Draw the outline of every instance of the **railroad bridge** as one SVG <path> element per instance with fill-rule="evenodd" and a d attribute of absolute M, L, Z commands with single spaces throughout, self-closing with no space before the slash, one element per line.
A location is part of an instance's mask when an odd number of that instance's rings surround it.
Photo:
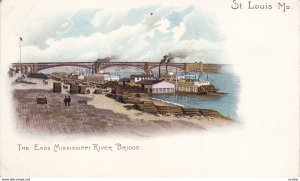
<path fill-rule="evenodd" d="M 42 70 L 56 67 L 69 66 L 73 66 L 85 68 L 89 69 L 93 69 L 93 62 L 39 62 L 35 63 L 14 63 L 13 62 L 12 67 L 16 72 L 27 73 L 36 73 Z"/>
<path fill-rule="evenodd" d="M 151 70 L 157 67 L 159 67 L 160 63 L 161 62 L 120 62 L 122 61 L 114 62 L 101 62 L 98 61 L 94 62 L 44 62 L 38 63 L 40 62 L 34 63 L 14 63 L 13 62 L 12 67 L 16 72 L 27 73 L 36 73 L 42 70 L 56 67 L 67 66 L 73 66 L 91 69 L 93 73 L 100 73 L 100 71 L 110 67 L 133 67 L 140 68 L 144 70 L 145 74 L 150 74 Z M 170 66 L 178 68 L 186 72 L 196 72 L 203 71 L 203 66 L 202 62 L 198 63 L 168 63 L 168 66 Z M 167 64 L 160 64 L 162 65 L 166 65 Z"/>

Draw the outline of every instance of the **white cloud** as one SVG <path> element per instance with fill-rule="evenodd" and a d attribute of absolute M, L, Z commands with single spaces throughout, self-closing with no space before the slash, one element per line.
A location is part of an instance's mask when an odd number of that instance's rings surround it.
<path fill-rule="evenodd" d="M 37 46 L 42 49 L 45 49 L 47 46 L 46 41 L 50 38 L 55 37 L 57 34 L 66 32 L 70 29 L 73 23 L 71 20 L 72 13 L 65 13 L 61 14 L 61 13 L 54 14 L 50 16 L 49 15 L 38 12 L 39 13 L 34 13 L 30 16 L 25 19 L 24 20 L 21 24 L 21 27 L 19 32 L 21 37 L 23 37 L 24 41 L 24 45 L 33 45 Z"/>
<path fill-rule="evenodd" d="M 216 21 L 213 16 L 211 16 L 202 11 L 198 9 L 194 9 L 193 12 L 184 17 L 184 22 L 185 28 L 186 30 L 184 34 L 181 38 L 184 39 L 193 39 L 204 38 L 213 41 L 218 41 L 222 39 L 222 37 L 219 32 L 217 26 Z"/>
<path fill-rule="evenodd" d="M 123 25 L 123 21 L 125 17 L 126 13 L 127 12 L 114 12 L 102 10 L 97 12 L 92 20 L 91 19 L 91 24 L 96 28 L 98 28 L 100 32 L 109 32 L 118 29 Z"/>
<path fill-rule="evenodd" d="M 169 32 L 168 28 L 170 27 L 170 22 L 166 19 L 161 19 L 161 21 L 159 23 L 159 27 L 157 28 L 160 32 L 165 33 Z"/>
<path fill-rule="evenodd" d="M 175 27 L 172 29 L 173 33 L 173 38 L 175 42 L 177 42 L 185 32 L 185 27 L 183 22 L 181 23 L 180 24 L 180 25 Z"/>
<path fill-rule="evenodd" d="M 193 31 L 199 31 L 194 29 L 197 25 L 190 26 L 191 21 L 200 15 L 198 11 L 193 11 L 176 26 L 170 29 L 172 22 L 166 18 L 175 8 L 165 7 L 160 7 L 151 15 L 145 15 L 143 20 L 135 25 L 127 26 L 123 23 L 129 10 L 125 9 L 120 11 L 112 11 L 104 10 L 98 11 L 90 21 L 97 31 L 85 36 L 56 39 L 54 35 L 61 31 L 63 31 L 71 25 L 70 20 L 66 17 L 54 16 L 55 21 L 51 22 L 51 18 L 47 21 L 38 21 L 33 27 L 37 26 L 37 33 L 27 31 L 26 39 L 36 39 L 40 42 L 35 45 L 32 43 L 23 47 L 23 57 L 28 61 L 92 61 L 98 58 L 117 56 L 120 60 L 129 61 L 159 61 L 163 55 L 173 52 L 183 52 L 187 53 L 186 60 L 195 61 L 208 55 L 210 50 L 221 50 L 223 45 L 219 42 L 211 41 L 200 36 L 203 34 L 193 34 Z M 187 38 L 181 38 L 189 33 L 193 36 Z M 42 41 L 46 48 L 41 50 L 40 46 Z M 193 35 L 199 35 L 196 39 Z"/>
<path fill-rule="evenodd" d="M 162 8 L 158 9 L 154 12 L 150 12 L 152 13 L 153 13 L 153 14 L 149 16 L 145 16 L 144 19 L 143 24 L 147 26 L 150 29 L 152 29 L 160 26 L 161 24 L 161 20 L 162 20 L 164 16 L 168 15 L 172 10 L 173 9 L 168 7 L 166 8 Z"/>

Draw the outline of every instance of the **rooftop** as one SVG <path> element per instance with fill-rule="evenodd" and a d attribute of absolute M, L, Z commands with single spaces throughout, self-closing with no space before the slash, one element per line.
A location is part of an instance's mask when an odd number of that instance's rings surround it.
<path fill-rule="evenodd" d="M 135 83 L 139 84 L 150 85 L 151 85 L 155 84 L 162 81 L 163 80 L 143 80 Z"/>
<path fill-rule="evenodd" d="M 122 78 L 118 80 L 121 82 L 130 82 L 130 78 L 126 77 L 127 78 Z"/>
<path fill-rule="evenodd" d="M 136 77 L 154 77 L 152 75 L 140 74 L 132 74 L 134 75 L 130 75 L 131 78 Z"/>

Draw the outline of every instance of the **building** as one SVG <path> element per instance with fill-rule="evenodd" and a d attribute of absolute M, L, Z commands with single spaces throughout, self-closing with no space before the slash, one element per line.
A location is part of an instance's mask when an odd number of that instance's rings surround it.
<path fill-rule="evenodd" d="M 137 84 L 141 84 L 142 89 L 146 90 L 145 91 L 145 92 L 153 94 L 164 94 L 175 93 L 175 84 L 166 81 L 152 80 L 144 80 L 137 82 Z"/>
<path fill-rule="evenodd" d="M 194 82 L 184 82 L 180 81 L 182 82 L 177 82 L 177 84 L 176 91 L 179 92 L 185 92 L 192 93 L 196 93 L 198 92 L 198 88 L 199 86 L 194 84 Z"/>
<path fill-rule="evenodd" d="M 155 80 L 157 79 L 153 76 L 148 75 L 144 74 L 133 74 L 135 75 L 131 75 L 130 78 L 132 82 L 137 82 L 145 80 Z"/>
<path fill-rule="evenodd" d="M 115 75 L 107 73 L 97 73 L 93 76 L 98 77 L 104 78 L 103 79 L 105 82 L 110 81 L 119 81 L 120 77 L 119 75 Z"/>
<path fill-rule="evenodd" d="M 120 77 L 119 75 L 104 74 L 103 73 L 104 80 L 107 81 L 119 81 Z"/>
<path fill-rule="evenodd" d="M 160 81 L 162 82 L 159 82 L 155 84 L 152 85 L 152 93 L 155 94 L 162 94 L 175 93 L 175 84 L 165 81 Z"/>

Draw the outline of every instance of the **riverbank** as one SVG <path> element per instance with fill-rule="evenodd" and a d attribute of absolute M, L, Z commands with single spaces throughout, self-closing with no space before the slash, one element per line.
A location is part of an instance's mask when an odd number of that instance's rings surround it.
<path fill-rule="evenodd" d="M 69 94 L 67 89 L 62 89 L 62 93 L 56 93 L 52 92 L 53 80 L 49 79 L 48 84 L 44 84 L 42 79 L 27 78 L 25 80 L 36 84 L 16 83 L 11 80 L 13 92 L 14 109 L 16 117 L 17 127 L 18 131 L 28 132 L 35 134 L 47 134 L 56 135 L 60 134 L 91 135 L 123 135 L 148 136 L 158 134 L 209 130 L 214 127 L 227 126 L 234 124 L 234 121 L 220 117 L 216 118 L 212 117 L 197 116 L 193 117 L 183 116 L 177 117 L 173 115 L 166 116 L 149 114 L 135 109 L 128 109 L 129 104 L 123 104 L 101 94 Z M 141 98 L 141 101 L 147 101 L 151 100 L 157 106 L 170 106 L 171 102 L 162 101 L 157 99 Z M 65 96 L 71 96 L 71 107 L 64 106 L 63 100 Z M 47 104 L 37 104 L 36 97 L 47 97 Z M 91 87 L 91 92 L 94 90 Z"/>
<path fill-rule="evenodd" d="M 17 126 L 18 130 L 28 132 L 35 134 L 49 134 L 53 135 L 62 134 L 73 134 L 96 135 L 100 134 L 107 135 L 124 135 L 147 136 L 155 134 L 159 134 L 175 132 L 200 131 L 208 129 L 215 126 L 227 126 L 233 124 L 233 121 L 220 118 L 190 117 L 160 116 L 144 113 L 134 109 L 128 110 L 121 104 L 112 99 L 102 95 L 96 95 L 92 94 L 86 95 L 71 95 L 72 101 L 70 107 L 63 106 L 63 99 L 66 94 L 57 94 L 49 90 L 33 89 L 15 89 L 13 94 L 15 113 L 17 118 Z M 36 104 L 36 97 L 47 97 L 47 104 Z"/>

